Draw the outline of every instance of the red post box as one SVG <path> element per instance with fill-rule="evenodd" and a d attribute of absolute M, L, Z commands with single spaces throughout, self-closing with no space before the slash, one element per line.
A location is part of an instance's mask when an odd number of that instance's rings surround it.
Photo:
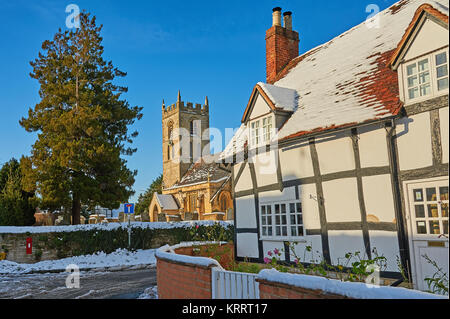
<path fill-rule="evenodd" d="M 26 253 L 27 255 L 31 255 L 32 253 L 32 239 L 33 238 L 30 237 L 26 238 Z"/>

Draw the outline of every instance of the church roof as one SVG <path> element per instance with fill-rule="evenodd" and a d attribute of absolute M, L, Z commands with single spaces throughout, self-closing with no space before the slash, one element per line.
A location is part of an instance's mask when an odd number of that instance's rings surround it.
<path fill-rule="evenodd" d="M 168 210 L 177 210 L 180 208 L 179 207 L 175 199 L 172 195 L 167 195 L 155 193 L 156 198 L 161 209 Z"/>
<path fill-rule="evenodd" d="M 169 188 L 170 189 L 196 185 L 208 182 L 208 178 L 211 183 L 217 183 L 225 180 L 229 178 L 230 173 L 224 170 L 219 168 L 220 163 L 218 161 L 221 154 L 216 154 L 214 155 L 204 156 L 191 166 L 186 173 L 182 178 L 181 181 Z"/>

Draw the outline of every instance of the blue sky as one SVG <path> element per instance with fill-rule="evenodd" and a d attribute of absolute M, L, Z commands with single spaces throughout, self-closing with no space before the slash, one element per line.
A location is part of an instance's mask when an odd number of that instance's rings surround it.
<path fill-rule="evenodd" d="M 164 98 L 167 105 L 175 102 L 179 89 L 185 102 L 203 103 L 207 94 L 210 104 L 210 125 L 224 132 L 225 128 L 237 128 L 253 87 L 258 81 L 265 81 L 265 31 L 272 25 L 272 7 L 280 6 L 284 11 L 293 11 L 293 28 L 300 33 L 300 54 L 329 40 L 365 20 L 370 13 L 366 12 L 366 7 L 371 4 L 378 5 L 381 11 L 396 2 L 392 0 L 352 0 L 330 1 L 270 0 L 248 1 L 177 1 L 173 0 L 159 1 L 74 0 L 70 1 L 42 0 L 0 0 L 0 36 L 2 40 L 0 55 L 0 165 L 11 158 L 29 154 L 37 135 L 28 133 L 19 125 L 19 120 L 39 101 L 37 81 L 28 77 L 31 70 L 29 63 L 37 57 L 43 41 L 52 38 L 59 28 L 66 29 L 66 6 L 73 3 L 95 15 L 99 24 L 104 24 L 103 34 L 106 59 L 129 75 L 119 83 L 128 86 L 129 91 L 124 97 L 133 105 L 143 106 L 144 118 L 132 127 L 140 132 L 133 145 L 139 151 L 127 159 L 129 168 L 138 170 L 135 186 L 136 194 L 131 201 L 136 199 L 162 171 L 161 140 L 161 103 Z"/>

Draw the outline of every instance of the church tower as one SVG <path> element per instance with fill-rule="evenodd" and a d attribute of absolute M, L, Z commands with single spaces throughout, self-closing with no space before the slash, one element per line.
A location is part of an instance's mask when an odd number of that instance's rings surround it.
<path fill-rule="evenodd" d="M 170 188 L 175 184 L 180 181 L 191 165 L 201 157 L 210 154 L 209 119 L 209 102 L 207 96 L 204 105 L 191 103 L 187 102 L 186 104 L 182 101 L 180 92 L 178 92 L 178 97 L 176 103 L 166 107 L 163 99 L 162 110 L 162 126 L 163 132 L 162 136 L 163 156 L 163 185 L 164 189 Z"/>

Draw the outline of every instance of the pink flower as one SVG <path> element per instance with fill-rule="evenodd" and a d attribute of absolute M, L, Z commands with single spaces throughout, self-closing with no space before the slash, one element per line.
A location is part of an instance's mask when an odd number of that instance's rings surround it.
<path fill-rule="evenodd" d="M 300 260 L 296 259 L 295 258 L 294 263 L 298 265 L 299 261 Z"/>
<path fill-rule="evenodd" d="M 199 225 L 196 225 L 196 229 L 200 228 L 199 227 Z"/>
<path fill-rule="evenodd" d="M 264 260 L 265 264 L 268 264 L 272 261 L 267 257 L 265 257 Z"/>
<path fill-rule="evenodd" d="M 274 254 L 279 255 L 279 251 L 276 247 L 274 250 Z"/>
<path fill-rule="evenodd" d="M 272 251 L 268 251 L 268 255 L 271 256 L 272 256 Z"/>

